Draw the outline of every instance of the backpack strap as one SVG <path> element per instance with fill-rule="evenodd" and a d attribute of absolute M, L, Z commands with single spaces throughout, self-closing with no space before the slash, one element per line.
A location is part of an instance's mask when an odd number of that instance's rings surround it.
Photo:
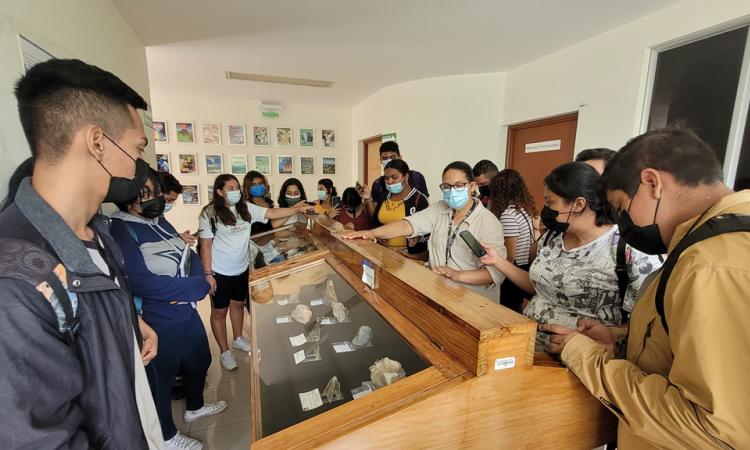
<path fill-rule="evenodd" d="M 74 304 L 64 284 L 66 275 L 65 269 L 56 257 L 42 248 L 28 241 L 18 239 L 2 238 L 0 242 L 0 278 L 13 279 L 28 284 L 41 293 L 50 304 L 57 318 L 59 330 L 63 335 L 67 343 L 72 347 L 80 325 L 77 315 L 77 300 Z M 29 262 L 26 264 L 18 264 L 19 261 Z"/>
<path fill-rule="evenodd" d="M 699 242 L 721 234 L 737 232 L 750 232 L 750 216 L 730 214 L 724 214 L 709 219 L 703 224 L 682 239 L 669 254 L 661 270 L 661 275 L 657 287 L 655 298 L 655 305 L 665 331 L 669 335 L 669 329 L 664 308 L 664 298 L 669 278 L 681 255 L 687 248 Z"/>
<path fill-rule="evenodd" d="M 217 230 L 216 218 L 214 217 L 210 217 L 209 219 L 211 230 L 213 235 L 215 235 Z"/>

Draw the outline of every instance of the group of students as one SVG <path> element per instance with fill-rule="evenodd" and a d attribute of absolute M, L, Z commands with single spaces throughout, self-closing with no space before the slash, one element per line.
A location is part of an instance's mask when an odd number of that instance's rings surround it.
<path fill-rule="evenodd" d="M 199 255 L 189 247 L 197 239 L 188 231 L 179 234 L 163 216 L 180 192 L 179 183 L 150 169 L 141 156 L 148 141 L 136 110 L 148 107 L 142 97 L 111 73 L 75 60 L 51 60 L 32 67 L 15 86 L 21 122 L 34 158 L 18 167 L 0 214 L 0 330 L 0 361 L 7 369 L 0 378 L 0 435 L 6 448 L 201 449 L 203 444 L 176 431 L 171 414 L 171 389 L 178 372 L 183 376 L 187 422 L 223 411 L 225 401 L 204 402 L 203 387 L 211 358 L 207 337 L 194 305 L 209 293 L 212 304 L 211 323 L 225 369 L 237 367 L 227 334 L 226 317 L 233 323 L 231 347 L 246 352 L 250 347 L 242 332 L 253 224 L 280 226 L 295 214 L 319 212 L 352 223 L 364 215 L 375 228 L 348 231 L 346 239 L 373 239 L 397 249 L 424 246 L 430 268 L 438 274 L 486 293 L 489 286 L 504 286 L 500 300 L 539 322 L 537 349 L 554 353 L 620 421 L 618 443 L 621 448 L 741 448 L 750 445 L 750 394 L 745 379 L 750 363 L 744 352 L 750 341 L 745 321 L 750 312 L 745 292 L 750 284 L 750 191 L 734 192 L 723 183 L 721 166 L 714 152 L 694 132 L 680 128 L 657 129 L 636 137 L 615 153 L 596 148 L 553 170 L 544 180 L 544 204 L 537 227 L 535 204 L 519 174 L 484 161 L 472 167 L 458 160 L 445 166 L 440 185 L 442 200 L 428 204 L 424 178 L 402 161 L 397 147 L 385 146 L 384 175 L 372 186 L 345 190 L 339 205 L 332 181 L 321 180 L 315 205 L 305 203 L 302 184 L 288 179 L 274 208 L 263 177 L 251 172 L 241 183 L 233 174 L 216 177 L 213 202 L 202 210 L 199 221 Z M 458 235 L 467 230 L 482 244 L 485 254 L 479 257 Z M 99 214 L 102 203 L 115 203 L 121 211 L 109 218 Z"/>

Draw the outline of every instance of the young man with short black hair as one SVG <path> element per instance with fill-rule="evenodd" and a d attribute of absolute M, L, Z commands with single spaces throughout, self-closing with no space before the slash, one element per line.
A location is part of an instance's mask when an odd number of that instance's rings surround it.
<path fill-rule="evenodd" d="M 22 181 L 12 204 L 0 214 L 0 259 L 14 264 L 0 264 L 0 330 L 0 365 L 5 369 L 0 381 L 0 438 L 5 448 L 55 448 L 162 449 L 164 445 L 144 367 L 156 354 L 156 335 L 138 317 L 122 271 L 122 255 L 108 232 L 109 219 L 97 214 L 102 202 L 124 202 L 135 196 L 144 184 L 149 167 L 141 156 L 148 142 L 137 109 L 147 109 L 145 100 L 113 74 L 80 61 L 55 59 L 35 65 L 18 82 L 15 89 L 21 123 L 33 156 L 33 176 Z M 32 253 L 36 258 L 23 257 Z"/>
<path fill-rule="evenodd" d="M 640 297 L 632 311 L 627 339 L 618 341 L 614 336 L 624 337 L 622 330 L 608 328 L 595 321 L 580 320 L 577 331 L 549 324 L 539 329 L 558 334 L 551 338 L 550 352 L 561 353 L 561 358 L 591 392 L 619 418 L 618 449 L 677 448 L 750 448 L 750 390 L 748 386 L 750 335 L 748 331 L 750 272 L 750 191 L 733 193 L 723 182 L 722 168 L 713 150 L 692 131 L 679 128 L 667 128 L 648 132 L 628 142 L 614 157 L 604 172 L 603 180 L 609 202 L 619 214 L 618 224 L 622 238 L 635 248 L 650 254 L 669 254 L 663 268 L 642 285 Z M 613 350 L 626 341 L 626 359 L 614 359 Z"/>
<path fill-rule="evenodd" d="M 594 148 L 590 149 L 586 149 L 577 154 L 575 160 L 577 162 L 584 162 L 594 168 L 601 175 L 604 171 L 608 163 L 609 163 L 616 153 L 615 151 L 607 148 Z"/>
<path fill-rule="evenodd" d="M 489 187 L 492 179 L 499 171 L 498 167 L 491 161 L 484 159 L 475 164 L 472 170 L 475 181 L 479 187 L 480 200 L 486 208 L 489 204 L 491 193 Z"/>
<path fill-rule="evenodd" d="M 398 144 L 394 141 L 388 141 L 381 144 L 379 151 L 381 162 L 383 169 L 391 160 L 398 159 L 402 159 Z M 381 176 L 373 182 L 371 190 L 371 200 L 375 205 L 387 198 L 389 193 L 386 186 L 384 176 Z M 430 197 L 424 176 L 419 172 L 411 169 L 408 176 L 408 181 L 410 186 L 414 187 L 426 197 Z"/>

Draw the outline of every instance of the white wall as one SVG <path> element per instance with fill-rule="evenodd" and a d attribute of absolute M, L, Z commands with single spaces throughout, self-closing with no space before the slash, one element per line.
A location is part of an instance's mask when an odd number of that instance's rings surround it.
<path fill-rule="evenodd" d="M 352 113 L 352 130 L 353 145 L 358 145 L 361 140 L 384 133 L 396 132 L 403 159 L 415 170 L 422 172 L 425 176 L 432 201 L 440 198 L 438 187 L 444 166 L 455 160 L 462 160 L 472 165 L 481 159 L 490 159 L 501 167 L 505 161 L 505 133 L 502 115 L 505 91 L 505 74 L 477 74 L 434 78 L 414 81 L 387 87 L 377 92 L 354 107 Z"/>
<path fill-rule="evenodd" d="M 239 97 L 227 98 L 212 95 L 210 86 L 198 86 L 191 92 L 173 91 L 168 80 L 152 69 L 150 76 L 155 120 L 167 120 L 169 129 L 169 143 L 156 143 L 156 153 L 169 153 L 172 163 L 172 172 L 183 185 L 199 185 L 202 206 L 183 205 L 180 197 L 171 212 L 167 213 L 167 218 L 180 231 L 197 229 L 197 219 L 201 209 L 207 202 L 207 186 L 212 186 L 216 175 L 206 175 L 204 154 L 219 154 L 223 155 L 224 173 L 230 173 L 230 154 L 246 154 L 248 158 L 248 170 L 254 169 L 254 155 L 271 155 L 272 173 L 268 178 L 272 189 L 272 197 L 276 202 L 282 183 L 291 176 L 302 180 L 308 199 L 316 199 L 317 181 L 321 178 L 332 178 L 340 195 L 346 187 L 353 186 L 355 159 L 351 143 L 351 109 L 343 108 L 285 104 L 279 119 L 264 119 L 258 107 L 258 100 Z M 175 143 L 175 121 L 193 121 L 196 129 L 196 144 Z M 221 123 L 223 143 L 219 146 L 202 144 L 201 123 Z M 179 153 L 198 153 L 198 175 L 179 174 L 178 157 Z M 245 124 L 248 146 L 228 146 L 227 124 Z M 292 147 L 275 147 L 275 129 L 278 125 L 293 127 L 294 143 Z M 268 126 L 271 132 L 271 145 L 267 147 L 253 146 L 252 126 Z M 294 156 L 294 175 L 278 175 L 276 161 L 277 155 Z M 300 147 L 298 141 L 298 128 L 315 128 L 314 147 Z M 315 175 L 300 175 L 300 156 L 315 156 Z M 336 156 L 337 170 L 335 175 L 322 175 L 321 156 Z M 321 128 L 336 130 L 336 147 L 324 148 L 320 140 Z M 241 184 L 243 176 L 236 175 Z"/>
<path fill-rule="evenodd" d="M 149 89 L 145 50 L 144 46 L 116 8 L 107 0 L 4 0 L 0 5 L 0 94 L 0 198 L 5 197 L 8 178 L 18 164 L 30 155 L 17 114 L 17 106 L 13 92 L 14 82 L 24 73 L 18 38 L 18 34 L 22 34 L 59 58 L 78 58 L 112 72 L 132 87 L 148 101 Z"/>
<path fill-rule="evenodd" d="M 720 2 L 704 0 L 687 0 L 507 72 L 507 90 L 505 98 L 504 121 L 511 124 L 579 110 L 576 152 L 589 147 L 602 147 L 619 148 L 631 137 L 639 133 L 644 95 L 647 83 L 649 49 L 750 15 L 750 0 L 725 0 Z"/>

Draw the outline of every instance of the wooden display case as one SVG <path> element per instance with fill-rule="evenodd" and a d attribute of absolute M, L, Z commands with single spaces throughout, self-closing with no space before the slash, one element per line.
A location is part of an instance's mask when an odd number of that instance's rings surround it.
<path fill-rule="evenodd" d="M 377 448 L 541 448 L 590 449 L 615 440 L 616 418 L 593 397 L 574 375 L 547 356 L 534 354 L 536 323 L 434 273 L 427 268 L 371 241 L 342 241 L 340 224 L 325 217 L 319 217 L 261 237 L 295 234 L 312 245 L 310 251 L 250 273 L 253 348 L 251 370 L 251 445 L 253 449 L 322 448 L 358 449 Z M 371 362 L 393 351 L 405 359 L 406 377 L 355 400 L 351 394 L 352 381 L 370 377 L 361 359 L 355 363 L 330 351 L 302 371 L 292 358 L 295 349 L 288 339 L 299 332 L 301 325 L 269 332 L 269 318 L 280 312 L 279 299 L 298 291 L 300 303 L 311 304 L 305 293 L 328 278 L 335 278 L 338 291 L 364 313 L 361 320 L 383 322 L 375 332 L 375 342 L 382 336 L 388 343 L 360 356 Z M 340 374 L 345 399 L 303 413 L 297 395 L 316 386 L 322 391 L 324 382 L 332 374 Z M 375 271 L 374 289 L 362 282 L 364 262 Z M 329 310 L 313 306 L 313 316 L 328 314 Z M 351 335 L 356 323 L 341 335 Z M 276 402 L 287 406 L 272 409 Z"/>

